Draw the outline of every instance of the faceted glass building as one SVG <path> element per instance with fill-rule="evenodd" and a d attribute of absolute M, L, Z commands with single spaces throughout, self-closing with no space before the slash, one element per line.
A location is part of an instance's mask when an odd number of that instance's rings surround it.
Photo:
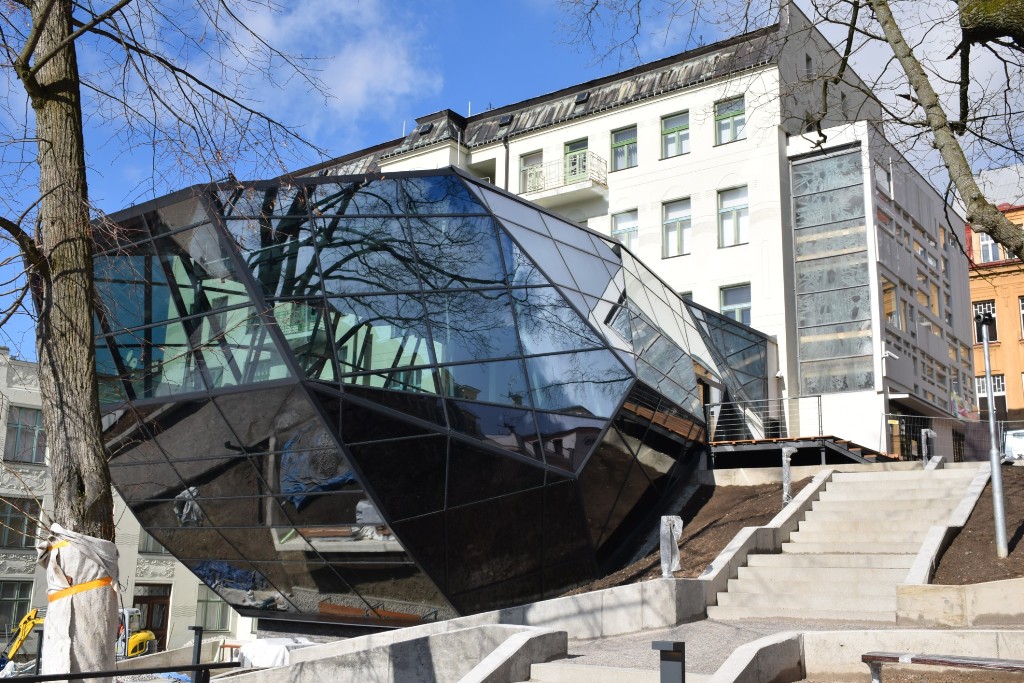
<path fill-rule="evenodd" d="M 395 625 L 480 611 L 547 598 L 611 569 L 675 482 L 694 467 L 705 447 L 704 403 L 710 400 L 753 400 L 765 398 L 767 339 L 753 330 L 679 298 L 620 245 L 454 170 L 373 177 L 320 177 L 192 188 L 113 216 L 113 227 L 97 226 L 97 344 L 111 473 L 117 489 L 146 529 L 233 607 L 249 616 Z"/>

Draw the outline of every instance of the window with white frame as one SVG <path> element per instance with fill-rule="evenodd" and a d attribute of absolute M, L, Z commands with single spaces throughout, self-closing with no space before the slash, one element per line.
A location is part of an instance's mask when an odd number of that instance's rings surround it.
<path fill-rule="evenodd" d="M 230 607 L 218 595 L 205 585 L 200 585 L 198 589 L 197 602 L 197 622 L 207 631 L 227 631 L 230 627 Z"/>
<path fill-rule="evenodd" d="M 991 314 L 994 322 L 988 328 L 989 341 L 997 341 L 998 339 L 995 303 L 994 300 L 973 302 L 973 311 L 976 319 L 980 315 Z M 983 341 L 981 325 L 975 322 L 976 342 L 981 344 Z"/>
<path fill-rule="evenodd" d="M 751 288 L 750 283 L 720 288 L 720 311 L 723 315 L 750 326 L 751 318 Z"/>
<path fill-rule="evenodd" d="M 531 192 L 544 190 L 543 162 L 543 154 L 540 150 L 528 154 L 522 155 L 520 159 L 521 169 L 520 187 L 522 192 Z"/>
<path fill-rule="evenodd" d="M 980 259 L 977 263 L 987 263 L 997 261 L 1001 259 L 999 251 L 999 246 L 990 235 L 983 233 L 979 233 L 980 247 Z"/>
<path fill-rule="evenodd" d="M 6 438 L 4 446 L 4 460 L 41 464 L 45 462 L 46 446 L 46 433 L 43 426 L 41 410 L 16 406 L 11 406 L 8 412 Z"/>
<path fill-rule="evenodd" d="M 612 132 L 612 170 L 615 171 L 637 166 L 637 126 L 631 126 L 631 127 Z"/>
<path fill-rule="evenodd" d="M 5 634 L 9 634 L 15 629 L 30 607 L 32 596 L 33 581 L 0 581 L 0 630 Z"/>
<path fill-rule="evenodd" d="M 619 213 L 612 216 L 612 237 L 620 242 L 630 250 L 635 250 L 637 242 L 638 228 L 638 210 L 633 210 Z"/>
<path fill-rule="evenodd" d="M 141 530 L 138 551 L 139 553 L 152 554 L 170 554 L 168 550 L 163 546 L 151 535 L 144 530 Z"/>
<path fill-rule="evenodd" d="M 724 144 L 745 138 L 745 104 L 743 96 L 721 102 L 715 104 L 716 134 L 716 144 Z"/>
<path fill-rule="evenodd" d="M 993 374 L 992 378 L 993 396 L 1005 396 L 1006 392 L 1005 385 L 1005 374 Z M 980 398 L 987 398 L 987 385 L 986 376 L 982 375 L 975 378 L 976 386 L 976 396 Z"/>
<path fill-rule="evenodd" d="M 40 512 L 38 503 L 34 499 L 6 497 L 0 501 L 0 547 L 9 548 L 33 548 L 35 544 L 37 522 Z"/>
<path fill-rule="evenodd" d="M 683 255 L 690 253 L 691 209 L 691 203 L 689 198 L 665 203 L 663 207 L 663 258 Z"/>
<path fill-rule="evenodd" d="M 662 158 L 668 158 L 689 153 L 690 149 L 689 140 L 689 112 L 685 111 L 662 118 Z"/>
<path fill-rule="evenodd" d="M 747 186 L 719 191 L 718 195 L 719 217 L 719 247 L 727 247 L 747 243 L 748 239 L 748 195 Z"/>

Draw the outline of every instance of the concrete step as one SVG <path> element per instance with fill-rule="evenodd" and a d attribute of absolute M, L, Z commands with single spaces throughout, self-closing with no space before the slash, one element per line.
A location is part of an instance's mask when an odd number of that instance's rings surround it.
<path fill-rule="evenodd" d="M 818 513 L 809 516 L 798 524 L 798 532 L 832 532 L 840 530 L 855 534 L 859 532 L 925 532 L 933 525 L 937 523 L 934 519 L 911 516 L 900 520 L 862 518 L 858 519 L 844 519 L 838 515 L 828 518 L 819 516 L 825 513 Z"/>
<path fill-rule="evenodd" d="M 577 664 L 573 664 L 571 659 L 531 665 L 530 681 L 536 683 L 620 683 L 625 680 L 631 683 L 660 683 L 660 674 L 658 670 Z M 704 683 L 711 679 L 709 675 L 686 672 L 686 683 Z"/>
<path fill-rule="evenodd" d="M 782 543 L 781 548 L 782 553 L 803 554 L 815 553 L 840 554 L 846 553 L 855 554 L 916 554 L 920 548 L 920 543 L 901 543 L 897 542 L 879 543 Z"/>
<path fill-rule="evenodd" d="M 967 482 L 960 483 L 956 481 L 942 480 L 898 480 L 892 481 L 864 482 L 860 481 L 844 482 L 829 482 L 825 489 L 829 491 L 845 490 L 870 492 L 881 491 L 896 493 L 905 491 L 926 490 L 945 491 L 951 494 L 955 492 L 961 492 L 966 488 Z"/>
<path fill-rule="evenodd" d="M 827 619 L 842 620 L 890 622 L 894 623 L 896 619 L 895 610 L 889 611 L 850 610 L 842 611 L 794 609 L 778 606 L 765 608 L 741 607 L 709 606 L 707 610 L 709 619 L 724 620 L 736 620 L 748 618 L 771 618 L 776 617 L 798 619 Z"/>
<path fill-rule="evenodd" d="M 908 510 L 899 512 L 889 511 L 882 516 L 871 510 L 826 510 L 820 509 L 808 511 L 804 520 L 800 524 L 800 530 L 804 530 L 804 525 L 808 525 L 807 530 L 817 527 L 821 527 L 837 525 L 843 528 L 855 529 L 859 527 L 886 529 L 890 528 L 926 529 L 935 524 L 944 524 L 950 513 L 936 513 L 936 516 L 923 516 L 920 512 Z"/>
<path fill-rule="evenodd" d="M 891 611 L 895 613 L 897 603 L 895 593 L 891 596 L 876 596 L 825 594 L 786 594 L 718 593 L 718 607 L 735 607 L 739 609 L 769 609 L 775 607 L 794 610 L 847 612 L 852 611 L 861 611 L 880 612 Z"/>
<path fill-rule="evenodd" d="M 820 590 L 830 590 L 842 584 L 875 584 L 883 586 L 894 586 L 904 580 L 910 568 L 821 567 L 796 567 L 779 566 L 775 567 L 738 567 L 737 578 L 729 581 L 750 582 L 751 586 L 776 583 L 786 585 L 792 582 L 817 584 Z"/>
<path fill-rule="evenodd" d="M 903 529 L 895 530 L 843 530 L 833 526 L 827 531 L 808 531 L 800 530 L 790 534 L 789 543 L 834 543 L 843 545 L 854 544 L 880 544 L 897 543 L 918 544 L 922 543 L 927 532 L 926 530 Z"/>
<path fill-rule="evenodd" d="M 890 500 L 914 501 L 925 500 L 951 500 L 955 498 L 958 502 L 962 497 L 962 493 L 957 494 L 941 489 L 926 488 L 895 491 L 875 488 L 868 490 L 840 488 L 840 489 L 827 488 L 819 497 L 818 501 L 834 501 L 853 500 L 863 502 L 879 500 L 885 501 Z"/>
<path fill-rule="evenodd" d="M 922 514 L 938 514 L 951 512 L 961 500 L 937 499 L 902 499 L 898 498 L 882 499 L 870 499 L 870 505 L 864 505 L 868 501 L 860 499 L 844 499 L 831 497 L 827 499 L 820 499 L 812 503 L 811 511 L 848 511 L 856 513 L 874 513 L 882 516 L 889 512 L 916 511 Z"/>
<path fill-rule="evenodd" d="M 878 472 L 838 472 L 833 475 L 832 481 L 881 481 L 926 479 L 933 480 L 961 480 L 970 481 L 977 472 L 977 468 L 968 468 L 964 469 L 918 470 L 909 470 Z"/>
<path fill-rule="evenodd" d="M 869 570 L 875 572 L 888 572 L 889 580 L 878 580 L 871 576 L 864 576 L 864 570 L 851 570 L 838 568 L 820 569 L 788 570 L 788 576 L 783 576 L 779 569 L 764 570 L 748 572 L 738 579 L 729 579 L 727 588 L 728 594 L 786 594 L 809 595 L 818 594 L 844 596 L 860 596 L 895 597 L 897 584 L 906 574 L 905 570 Z"/>
<path fill-rule="evenodd" d="M 787 554 L 752 554 L 747 557 L 747 567 L 783 567 L 787 568 L 798 567 L 823 568 L 838 567 L 869 569 L 898 569 L 909 570 L 916 558 L 916 553 L 869 554 L 823 553 L 817 555 Z"/>

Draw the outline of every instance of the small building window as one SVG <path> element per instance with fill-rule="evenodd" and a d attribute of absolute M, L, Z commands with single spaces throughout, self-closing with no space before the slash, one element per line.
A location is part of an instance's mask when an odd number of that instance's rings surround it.
<path fill-rule="evenodd" d="M 992 374 L 992 387 L 994 396 L 1005 396 L 1006 392 L 1005 383 L 1005 374 Z M 975 378 L 976 384 L 976 396 L 980 399 L 987 397 L 987 385 L 986 376 L 982 375 Z"/>
<path fill-rule="evenodd" d="M 723 287 L 720 291 L 720 312 L 724 315 L 749 326 L 751 322 L 751 289 L 749 284 L 744 284 L 727 287 Z"/>
<path fill-rule="evenodd" d="M 662 118 L 662 158 L 668 158 L 689 153 L 690 149 L 689 140 L 689 112 L 683 112 Z"/>
<path fill-rule="evenodd" d="M 993 324 L 988 327 L 989 341 L 998 341 L 996 310 L 994 300 L 973 302 L 973 309 L 975 317 L 989 313 L 993 319 Z M 975 321 L 976 343 L 983 343 L 982 330 L 982 326 Z"/>
<path fill-rule="evenodd" d="M 40 513 L 39 505 L 34 499 L 5 497 L 0 503 L 0 547 L 9 548 L 31 548 L 35 546 L 37 521 Z"/>
<path fill-rule="evenodd" d="M 743 96 L 715 104 L 716 134 L 716 144 L 724 144 L 745 138 L 745 104 Z"/>
<path fill-rule="evenodd" d="M 529 154 L 522 155 L 520 159 L 521 170 L 520 187 L 520 192 L 532 192 L 544 190 L 543 155 L 541 151 L 537 151 Z"/>
<path fill-rule="evenodd" d="M 632 210 L 612 215 L 612 237 L 617 240 L 633 252 L 636 248 L 638 229 L 638 210 Z"/>
<path fill-rule="evenodd" d="M 615 171 L 637 166 L 637 130 L 636 125 L 628 128 L 612 132 L 612 170 Z"/>
<path fill-rule="evenodd" d="M 45 462 L 46 446 L 46 434 L 42 420 L 42 411 L 37 409 L 12 406 L 8 413 L 6 439 L 4 447 L 4 460 L 41 464 Z"/>
<path fill-rule="evenodd" d="M 28 611 L 31 603 L 33 583 L 29 581 L 0 581 L 0 628 L 4 634 L 10 634 L 17 626 Z"/>
<path fill-rule="evenodd" d="M 991 236 L 985 233 L 979 233 L 980 249 L 980 259 L 977 263 L 987 263 L 1001 260 L 999 246 Z"/>
<path fill-rule="evenodd" d="M 668 202 L 663 205 L 663 258 L 678 256 L 690 253 L 691 209 L 691 199 L 682 199 L 672 202 Z"/>
<path fill-rule="evenodd" d="M 227 631 L 230 627 L 230 606 L 208 587 L 201 584 L 198 588 L 197 605 L 197 622 L 207 631 Z"/>
<path fill-rule="evenodd" d="M 748 239 L 748 195 L 746 186 L 720 191 L 718 196 L 719 212 L 719 247 L 727 247 L 747 243 Z"/>
<path fill-rule="evenodd" d="M 140 539 L 138 549 L 138 553 L 157 554 L 170 554 L 166 548 L 157 542 L 155 538 L 144 530 L 141 530 L 140 535 Z"/>

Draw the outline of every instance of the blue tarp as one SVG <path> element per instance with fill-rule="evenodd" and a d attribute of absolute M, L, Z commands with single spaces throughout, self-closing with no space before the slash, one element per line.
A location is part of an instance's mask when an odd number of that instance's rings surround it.
<path fill-rule="evenodd" d="M 256 571 L 239 569 L 222 560 L 210 560 L 197 563 L 191 570 L 207 585 L 213 587 L 218 585 L 228 588 L 243 590 L 250 590 L 263 589 L 267 586 L 264 577 Z"/>
<path fill-rule="evenodd" d="M 302 441 L 311 426 L 297 432 L 284 446 L 281 463 L 281 490 L 286 496 L 286 500 L 291 502 L 298 511 L 308 502 L 309 494 L 338 490 L 347 484 L 358 482 L 355 473 L 350 469 L 326 478 L 318 468 L 315 456 L 323 452 L 322 448 L 317 451 L 301 450 Z"/>

